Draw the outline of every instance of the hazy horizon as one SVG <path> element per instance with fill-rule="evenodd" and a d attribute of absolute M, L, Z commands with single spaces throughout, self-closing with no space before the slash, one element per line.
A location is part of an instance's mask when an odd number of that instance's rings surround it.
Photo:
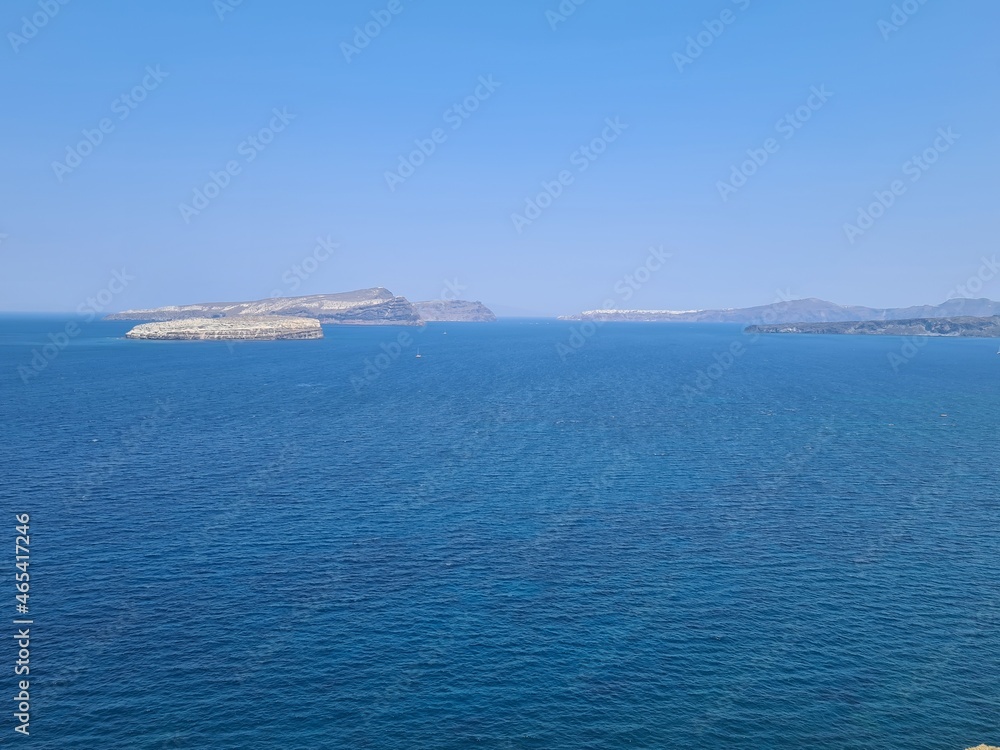
<path fill-rule="evenodd" d="M 780 294 L 875 308 L 942 303 L 996 254 L 996 101 L 981 92 L 999 57 L 990 37 L 1000 12 L 992 3 L 913 3 L 913 13 L 858 0 L 822 7 L 721 0 L 666 7 L 645 0 L 627 8 L 600 2 L 533 1 L 473 7 L 450 0 L 430 6 L 402 0 L 277 8 L 231 0 L 188 2 L 159 7 L 64 5 L 35 28 L 39 5 L 20 1 L 0 11 L 7 60 L 0 78 L 20 112 L 2 125 L 8 148 L 0 214 L 0 309 L 12 312 L 72 311 L 126 273 L 107 310 L 335 292 L 382 286 L 413 301 L 453 296 L 532 315 L 554 316 L 602 307 L 609 298 L 628 308 L 689 310 L 767 305 Z M 626 296 L 617 285 L 648 265 L 652 247 L 670 255 Z M 993 273 L 974 296 L 1000 298 Z"/>
<path fill-rule="evenodd" d="M 762 307 L 781 305 L 789 301 L 804 301 L 815 300 L 840 305 L 844 307 L 864 307 L 874 309 L 892 309 L 930 306 L 935 307 L 954 299 L 981 300 L 989 300 L 1000 304 L 1000 300 L 993 300 L 988 297 L 953 297 L 937 302 L 914 302 L 910 304 L 887 306 L 848 303 L 812 297 L 793 296 L 755 305 L 690 308 L 685 312 L 695 312 Z M 537 312 L 504 304 L 493 304 L 488 301 L 469 299 L 465 301 L 481 302 L 500 318 L 554 318 L 565 315 L 572 315 L 583 312 L 605 309 L 658 311 L 665 310 L 678 311 L 674 308 L 638 307 L 623 305 L 611 308 L 594 307 L 554 313 Z M 1 315 L 64 315 L 81 314 L 79 310 L 61 309 L 31 311 L 13 310 L 0 310 Z M 170 305 L 183 306 L 203 304 L 249 302 L 265 300 L 269 297 L 250 299 L 219 299 L 172 303 Z M 167 306 L 138 305 L 130 308 L 121 308 L 111 307 L 101 310 L 101 315 L 117 313 L 128 309 L 141 310 Z M 357 291 L 364 291 L 363 290 L 338 290 L 338 292 L 316 292 L 308 294 L 287 295 L 291 297 L 299 297 Z M 442 301 L 442 299 L 418 299 L 388 290 L 397 296 L 405 297 L 412 302 Z M 93 306 L 86 306 L 86 312 L 90 312 Z"/>

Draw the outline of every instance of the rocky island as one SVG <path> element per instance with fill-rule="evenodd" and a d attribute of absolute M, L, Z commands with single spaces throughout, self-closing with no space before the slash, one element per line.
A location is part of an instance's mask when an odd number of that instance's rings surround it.
<path fill-rule="evenodd" d="M 422 321 L 411 303 L 403 297 L 397 297 L 387 290 L 380 287 L 344 293 L 283 298 L 273 298 L 246 302 L 208 303 L 125 311 L 107 316 L 106 320 L 148 321 L 153 322 L 201 318 L 229 318 L 247 316 L 288 316 L 316 319 L 322 324 L 361 325 L 421 325 Z"/>
<path fill-rule="evenodd" d="M 323 339 L 324 335 L 319 321 L 311 318 L 280 316 L 242 316 L 229 318 L 188 318 L 170 321 L 141 324 L 126 332 L 126 338 L 148 340 L 222 340 L 261 341 Z"/>
<path fill-rule="evenodd" d="M 445 300 L 433 300 L 435 301 L 416 302 L 412 304 L 422 319 L 429 322 L 495 322 L 497 318 L 494 312 L 480 302 L 473 302 L 458 300 L 453 301 Z"/>
<path fill-rule="evenodd" d="M 826 323 L 796 323 L 790 324 L 756 325 L 747 328 L 745 332 L 753 334 L 814 334 L 912 336 L 1000 338 L 1000 315 L 988 317 L 923 318 L 905 320 Z"/>
<path fill-rule="evenodd" d="M 201 318 L 215 319 L 254 316 L 289 316 L 314 319 L 325 325 L 364 325 L 421 326 L 427 321 L 493 321 L 497 317 L 481 303 L 456 300 L 412 303 L 404 297 L 395 296 L 385 288 L 378 287 L 342 293 L 267 299 L 245 302 L 207 303 L 146 309 L 128 310 L 106 316 L 105 320 L 147 322 L 160 322 Z"/>

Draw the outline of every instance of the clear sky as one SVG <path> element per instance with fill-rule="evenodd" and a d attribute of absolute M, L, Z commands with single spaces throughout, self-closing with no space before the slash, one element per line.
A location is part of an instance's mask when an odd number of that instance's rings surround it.
<path fill-rule="evenodd" d="M 382 285 L 414 300 L 452 295 L 485 301 L 503 312 L 570 313 L 614 302 L 620 307 L 687 309 L 767 304 L 781 292 L 877 306 L 941 302 L 997 252 L 1000 137 L 997 82 L 1000 6 L 992 0 L 926 0 L 814 3 L 797 0 L 566 0 L 469 0 L 129 1 L 9 0 L 0 12 L 0 130 L 0 310 L 69 311 L 111 285 L 110 309 L 331 292 Z M 649 261 L 652 246 L 671 255 L 634 285 L 619 283 Z M 858 217 L 879 192 L 887 206 L 870 223 Z M 530 213 L 525 202 L 544 191 L 559 194 Z M 999 279 L 986 283 L 981 296 L 1000 297 Z"/>

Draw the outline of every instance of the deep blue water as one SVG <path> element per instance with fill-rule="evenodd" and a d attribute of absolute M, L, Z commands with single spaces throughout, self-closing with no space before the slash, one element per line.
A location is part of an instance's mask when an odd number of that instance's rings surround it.
<path fill-rule="evenodd" d="M 886 360 L 903 340 L 854 337 L 745 337 L 733 326 L 605 325 L 563 361 L 555 347 L 570 340 L 570 323 L 436 324 L 425 329 L 328 328 L 324 342 L 223 343 L 123 341 L 128 324 L 91 323 L 38 374 L 23 382 L 17 372 L 65 321 L 0 318 L 0 427 L 8 589 L 0 609 L 14 619 L 14 512 L 31 513 L 31 740 L 16 737 L 8 698 L 0 740 L 37 748 L 539 748 L 651 748 L 783 750 L 898 747 L 953 750 L 1000 740 L 1000 471 L 997 464 L 1000 369 L 995 340 L 930 340 L 897 373 Z M 413 341 L 358 393 L 352 383 L 401 332 Z M 696 378 L 736 341 L 747 348 L 717 380 Z M 15 645 L 5 637 L 0 694 L 13 697 Z"/>

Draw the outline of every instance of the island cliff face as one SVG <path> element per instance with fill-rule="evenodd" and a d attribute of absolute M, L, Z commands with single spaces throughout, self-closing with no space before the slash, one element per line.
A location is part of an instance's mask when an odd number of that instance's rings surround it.
<path fill-rule="evenodd" d="M 481 303 L 456 300 L 412 303 L 404 297 L 397 297 L 383 287 L 343 293 L 227 303 L 206 303 L 182 306 L 170 306 L 151 309 L 129 310 L 109 315 L 104 319 L 116 321 L 160 322 L 198 318 L 236 318 L 248 316 L 291 316 L 315 319 L 325 325 L 391 325 L 421 326 L 426 321 L 495 321 L 497 316 Z"/>
<path fill-rule="evenodd" d="M 929 318 L 891 321 L 875 321 L 832 323 L 803 323 L 751 326 L 746 329 L 746 333 L 759 334 L 829 334 L 852 335 L 919 336 L 954 337 L 976 337 L 987 338 L 1000 337 L 1000 316 L 985 317 Z"/>
<path fill-rule="evenodd" d="M 411 303 L 403 297 L 397 297 L 383 287 L 344 293 L 287 298 L 277 298 L 246 302 L 224 303 L 206 303 L 182 306 L 172 306 L 143 310 L 130 310 L 106 316 L 106 320 L 145 321 L 169 321 L 196 318 L 229 318 L 245 316 L 288 316 L 312 318 L 323 324 L 362 325 L 422 325 L 423 322 Z"/>
<path fill-rule="evenodd" d="M 497 320 L 496 315 L 487 307 L 480 302 L 473 302 L 458 300 L 453 301 L 441 300 L 414 302 L 413 305 L 417 312 L 424 321 L 433 322 L 493 322 Z"/>
<path fill-rule="evenodd" d="M 321 339 L 325 336 L 317 319 L 285 316 L 241 316 L 232 318 L 188 318 L 172 321 L 141 324 L 126 333 L 126 338 L 148 340 L 292 340 Z"/>

